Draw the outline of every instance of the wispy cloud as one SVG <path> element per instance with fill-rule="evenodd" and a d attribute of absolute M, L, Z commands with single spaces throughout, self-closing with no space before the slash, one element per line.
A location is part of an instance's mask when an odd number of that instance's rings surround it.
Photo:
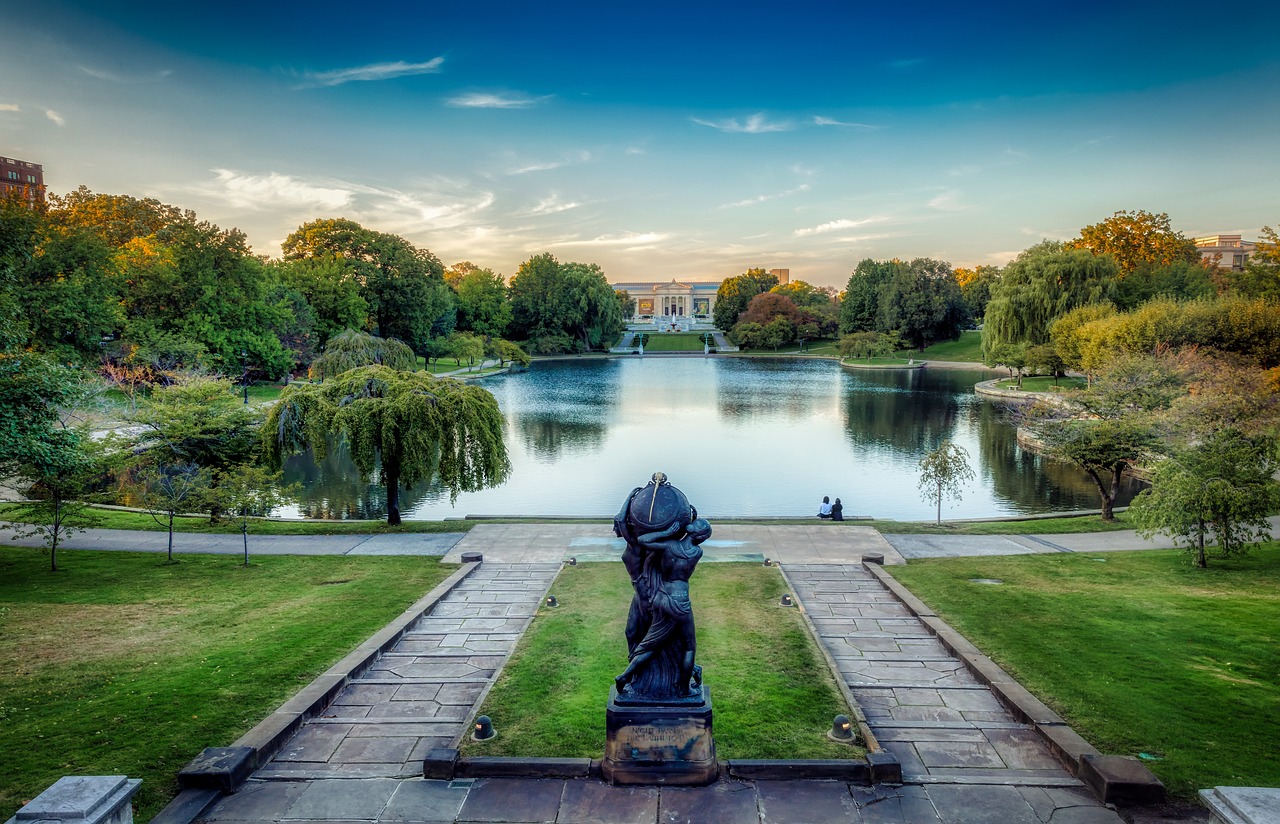
<path fill-rule="evenodd" d="M 544 245 L 552 247 L 625 247 L 635 249 L 646 248 L 668 239 L 669 234 L 649 232 L 645 233 L 624 232 L 619 234 L 609 235 L 603 235 L 588 239 L 567 239 Z"/>
<path fill-rule="evenodd" d="M 935 196 L 929 200 L 927 205 L 931 208 L 943 211 L 959 211 L 971 208 L 960 201 L 962 193 L 956 190 L 948 189 Z"/>
<path fill-rule="evenodd" d="M 537 204 L 529 209 L 515 214 L 524 217 L 541 216 L 559 213 L 577 208 L 582 204 L 575 202 L 566 202 L 561 200 L 557 194 L 543 199 Z"/>
<path fill-rule="evenodd" d="M 811 188 L 809 184 L 804 184 L 782 192 L 759 195 L 755 197 L 724 204 L 719 208 L 737 208 L 751 206 L 802 192 L 807 191 Z"/>
<path fill-rule="evenodd" d="M 133 84 L 154 82 L 164 79 L 172 74 L 172 70 L 166 69 L 139 74 L 124 74 L 79 64 L 79 69 L 86 74 L 97 79 L 109 82 L 124 84 Z"/>
<path fill-rule="evenodd" d="M 446 100 L 446 105 L 459 108 L 521 109 L 530 108 L 549 98 L 549 96 L 534 97 L 509 93 L 492 93 L 474 92 L 459 95 Z"/>
<path fill-rule="evenodd" d="M 857 220 L 849 219 L 840 219 L 810 227 L 797 229 L 792 233 L 797 237 L 804 237 L 863 226 L 886 222 L 889 218 L 885 216 L 873 216 L 871 217 Z"/>
<path fill-rule="evenodd" d="M 548 161 L 537 161 L 518 166 L 510 171 L 510 175 L 520 175 L 534 172 L 547 171 L 579 163 L 589 162 L 592 158 L 591 152 L 584 150 L 580 150 L 569 154 L 558 160 Z"/>
<path fill-rule="evenodd" d="M 60 127 L 65 126 L 66 122 L 64 118 L 57 112 L 48 108 L 45 112 L 46 117 Z"/>
<path fill-rule="evenodd" d="M 853 128 L 861 130 L 872 130 L 880 128 L 879 126 L 858 122 L 847 122 L 823 116 L 814 116 L 812 121 L 814 125 L 821 127 L 827 127 L 831 126 L 840 127 Z"/>
<path fill-rule="evenodd" d="M 341 185 L 310 183 L 294 177 L 273 172 L 266 175 L 251 175 L 224 169 L 214 169 L 215 179 L 203 190 L 208 194 L 215 194 L 236 208 L 260 211 L 281 208 L 300 207 L 333 210 L 343 209 L 352 203 L 355 192 Z"/>
<path fill-rule="evenodd" d="M 360 81 L 377 81 L 417 75 L 440 73 L 445 58 L 441 56 L 422 63 L 411 63 L 403 61 L 388 62 L 335 70 L 301 73 L 302 83 L 296 88 L 329 87 Z"/>
<path fill-rule="evenodd" d="M 0 103 L 0 111 L 6 111 L 17 112 L 21 110 L 19 105 L 15 104 L 10 104 Z"/>
<path fill-rule="evenodd" d="M 736 133 L 756 134 L 787 131 L 795 127 L 790 121 L 769 121 L 763 113 L 757 113 L 741 121 L 735 118 L 715 121 L 696 118 L 691 118 L 694 123 L 727 132 Z"/>

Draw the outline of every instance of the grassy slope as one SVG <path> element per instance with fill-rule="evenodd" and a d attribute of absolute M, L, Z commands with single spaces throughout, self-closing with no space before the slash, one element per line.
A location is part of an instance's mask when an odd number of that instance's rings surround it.
<path fill-rule="evenodd" d="M 691 579 L 691 590 L 698 630 L 698 658 L 715 707 L 715 736 L 719 758 L 837 758 L 859 756 L 861 751 L 829 741 L 824 735 L 835 715 L 847 711 L 827 668 L 810 640 L 798 611 L 777 606 L 785 587 L 779 572 L 752 564 L 704 564 Z M 552 589 L 562 606 L 541 609 L 481 711 L 493 718 L 499 737 L 487 743 L 466 742 L 467 754 L 600 757 L 604 750 L 606 705 L 613 678 L 626 667 L 625 620 L 632 592 L 628 576 L 620 563 L 598 563 L 566 568 Z"/>
<path fill-rule="evenodd" d="M 448 574 L 434 558 L 271 557 L 258 559 L 246 570 L 227 557 L 187 556 L 171 566 L 152 554 L 60 552 L 64 572 L 49 573 L 45 557 L 37 550 L 0 548 L 0 765 L 0 820 L 65 774 L 121 774 L 145 779 L 136 801 L 141 821 L 149 820 L 176 791 L 176 772 L 206 746 L 227 746 L 335 661 L 395 617 Z"/>
<path fill-rule="evenodd" d="M 645 352 L 684 351 L 694 351 L 701 352 L 705 348 L 701 333 L 649 333 L 645 347 Z"/>
<path fill-rule="evenodd" d="M 1209 570 L 1194 569 L 1177 550 L 1107 554 L 1104 563 L 1084 554 L 917 561 L 891 572 L 1051 706 L 1102 752 L 1158 757 L 1146 762 L 1176 795 L 1189 799 L 1198 788 L 1220 785 L 1273 786 L 1280 784 L 1280 762 L 1274 756 L 1280 733 L 1280 544 L 1272 543 L 1241 560 L 1212 562 Z M 972 584 L 970 578 L 997 578 L 1006 582 L 1000 586 Z"/>
<path fill-rule="evenodd" d="M 982 363 L 981 343 L 981 332 L 977 330 L 965 330 L 958 341 L 943 341 L 927 347 L 922 353 L 911 350 L 905 350 L 899 354 L 903 357 L 912 357 L 918 359 Z"/>

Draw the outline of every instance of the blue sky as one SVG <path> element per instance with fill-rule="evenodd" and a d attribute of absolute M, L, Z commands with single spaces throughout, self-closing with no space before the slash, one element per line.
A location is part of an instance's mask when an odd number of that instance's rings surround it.
<path fill-rule="evenodd" d="M 276 256 L 285 234 L 307 219 L 343 216 L 407 237 L 450 263 L 467 259 L 509 275 L 533 253 L 599 263 L 611 280 L 724 277 L 754 266 L 791 268 L 793 277 L 840 287 L 861 258 L 931 256 L 958 264 L 1001 263 L 1044 237 L 1065 238 L 1120 209 L 1164 210 L 1187 235 L 1256 230 L 1280 222 L 1280 13 L 1274 4 L 1094 4 L 900 4 L 894 8 L 853 3 L 293 3 L 0 0 L 6 35 L 0 53 L 0 154 L 41 162 L 53 192 L 77 187 L 160 198 L 247 233 L 256 252 Z"/>

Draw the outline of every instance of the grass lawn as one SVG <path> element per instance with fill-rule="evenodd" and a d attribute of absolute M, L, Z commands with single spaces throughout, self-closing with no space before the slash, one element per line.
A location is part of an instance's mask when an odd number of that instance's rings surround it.
<path fill-rule="evenodd" d="M 1280 786 L 1280 762 L 1275 755 L 1280 733 L 1280 543 L 1272 542 L 1239 560 L 1211 560 L 1208 570 L 1195 569 L 1180 550 L 1109 553 L 1103 559 L 1083 554 L 928 560 L 890 569 L 895 576 L 1071 723 L 1078 732 L 1105 753 L 1155 757 L 1145 762 L 1178 797 L 1189 800 L 1197 789 L 1219 785 Z M 973 578 L 1000 578 L 1000 586 L 971 584 Z"/>
<path fill-rule="evenodd" d="M 844 364 L 855 367 L 860 365 L 869 366 L 905 366 L 910 365 L 910 360 L 915 359 L 917 364 L 922 357 L 917 355 L 914 358 L 905 356 L 901 357 L 896 356 L 888 357 L 875 356 L 868 358 L 865 357 L 849 358 L 843 361 Z"/>
<path fill-rule="evenodd" d="M 646 352 L 662 352 L 693 351 L 700 352 L 704 350 L 703 333 L 647 333 L 644 347 Z"/>
<path fill-rule="evenodd" d="M 899 354 L 903 357 L 927 360 L 934 360 L 982 363 L 981 340 L 981 332 L 977 330 L 967 330 L 962 332 L 961 338 L 956 341 L 943 341 L 926 347 L 923 353 L 913 350 L 905 350 Z"/>
<path fill-rule="evenodd" d="M 460 520 L 444 521 L 404 521 L 400 526 L 390 527 L 383 521 L 357 520 L 353 521 L 335 520 L 292 521 L 252 519 L 249 527 L 251 535 L 327 535 L 350 534 L 440 533 L 469 531 L 477 522 Z M 167 531 L 167 526 L 158 523 L 147 513 L 94 508 L 95 528 Z M 211 525 L 207 516 L 185 516 L 175 519 L 175 532 L 221 534 L 240 534 L 239 521 L 226 520 Z M 0 520 L 11 518 L 16 508 L 14 504 L 0 504 Z"/>
<path fill-rule="evenodd" d="M 1064 377 L 1056 381 L 1050 376 L 1023 377 L 1021 391 L 1052 392 L 1064 391 L 1074 389 L 1082 389 L 1086 387 L 1086 379 L 1082 377 Z M 1016 379 L 1005 379 L 1000 381 L 998 387 L 1004 389 L 1014 389 L 1017 385 Z"/>
<path fill-rule="evenodd" d="M 433 558 L 268 557 L 242 569 L 229 557 L 185 556 L 170 566 L 154 554 L 66 551 L 66 570 L 49 573 L 46 558 L 37 550 L 4 548 L 0 550 L 0 758 L 0 819 L 5 819 L 63 775 L 127 775 L 145 780 L 136 799 L 139 821 L 147 821 L 177 792 L 176 772 L 206 746 L 227 746 L 334 662 L 402 612 L 450 573 Z"/>
<path fill-rule="evenodd" d="M 1106 522 L 1096 515 L 1036 519 L 1016 521 L 944 522 L 939 526 L 933 521 L 911 521 L 873 520 L 852 522 L 858 525 L 872 526 L 883 533 L 898 534 L 977 535 L 1040 535 L 1106 532 L 1134 529 L 1125 512 L 1116 512 L 1114 521 Z M 841 526 L 833 524 L 833 529 Z"/>
<path fill-rule="evenodd" d="M 779 571 L 752 564 L 718 563 L 701 565 L 690 582 L 698 635 L 698 660 L 712 694 L 717 752 L 719 758 L 848 758 L 860 756 L 863 750 L 831 742 L 824 736 L 836 714 L 849 713 L 819 652 L 814 648 L 797 610 L 777 605 L 786 588 Z M 627 664 L 624 628 L 633 588 L 623 566 L 618 563 L 594 563 L 565 568 L 552 589 L 562 606 L 541 609 L 481 711 L 492 718 L 499 737 L 484 743 L 466 741 L 463 752 L 473 755 L 601 757 L 605 746 L 605 711 L 611 683 Z"/>

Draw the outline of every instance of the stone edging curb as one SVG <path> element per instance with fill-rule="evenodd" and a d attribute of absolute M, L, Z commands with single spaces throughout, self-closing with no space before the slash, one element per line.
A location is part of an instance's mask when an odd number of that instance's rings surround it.
<path fill-rule="evenodd" d="M 255 770 L 267 763 L 305 722 L 324 710 L 344 687 L 374 664 L 383 653 L 395 646 L 414 623 L 427 614 L 456 586 L 480 567 L 480 562 L 468 562 L 451 575 L 288 700 L 229 747 L 208 747 L 179 773 L 180 794 L 153 819 L 154 824 L 184 824 L 195 819 L 214 801 L 224 793 L 234 792 Z"/>
<path fill-rule="evenodd" d="M 1038 699 L 894 578 L 884 568 L 874 564 L 866 564 L 868 570 L 954 655 L 961 660 L 974 677 L 988 687 L 1017 720 L 1031 726 L 1072 776 L 1081 780 L 1105 803 L 1136 804 L 1159 803 L 1165 799 L 1165 788 L 1156 776 L 1136 759 L 1128 756 L 1104 755 L 1080 736 L 1056 713 Z"/>

